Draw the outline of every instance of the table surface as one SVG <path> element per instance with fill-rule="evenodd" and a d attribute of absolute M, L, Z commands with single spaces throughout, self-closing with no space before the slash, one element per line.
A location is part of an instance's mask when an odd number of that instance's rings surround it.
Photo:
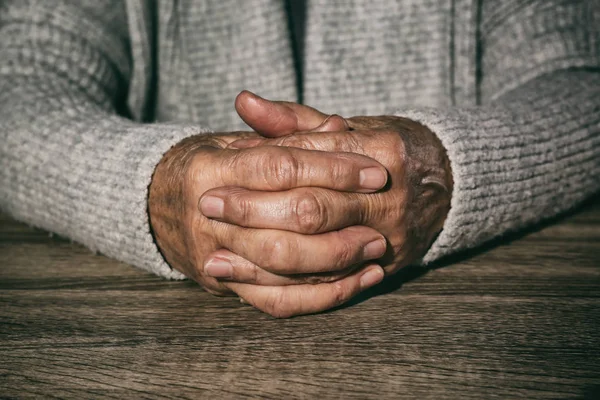
<path fill-rule="evenodd" d="M 190 282 L 169 282 L 89 251 L 81 246 L 0 216 L 0 398 L 234 398 L 257 397 L 280 398 L 384 398 L 455 399 L 509 398 L 600 399 L 600 198 L 595 198 L 571 215 L 501 241 L 482 250 L 458 256 L 433 270 L 410 269 L 348 306 L 324 314 L 276 320 L 232 299 L 214 297 Z"/>

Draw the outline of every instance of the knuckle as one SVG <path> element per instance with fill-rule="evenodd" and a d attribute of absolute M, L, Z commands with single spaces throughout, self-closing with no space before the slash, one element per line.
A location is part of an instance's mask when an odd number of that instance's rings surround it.
<path fill-rule="evenodd" d="M 233 210 L 234 217 L 240 222 L 244 225 L 248 224 L 251 220 L 253 210 L 255 205 L 252 200 L 242 195 L 233 195 L 226 199 L 226 201 L 234 205 Z"/>
<path fill-rule="evenodd" d="M 341 156 L 332 160 L 330 167 L 330 176 L 332 177 L 332 181 L 337 182 L 341 182 L 346 183 L 350 177 L 354 178 L 356 172 L 358 172 L 356 166 L 349 160 L 347 156 Z"/>
<path fill-rule="evenodd" d="M 251 265 L 250 270 L 249 278 L 248 279 L 249 283 L 252 283 L 257 284 L 259 280 L 258 267 L 255 265 Z"/>
<path fill-rule="evenodd" d="M 289 241 L 284 238 L 279 237 L 272 240 L 265 240 L 262 244 L 259 265 L 266 269 L 273 270 L 279 270 L 281 265 L 288 265 L 292 263 L 290 259 L 293 252 L 292 245 Z"/>
<path fill-rule="evenodd" d="M 329 173 L 333 182 L 336 182 L 336 185 L 341 188 L 354 188 L 358 183 L 358 178 L 360 170 L 362 167 L 363 163 L 362 159 L 358 159 L 359 155 L 347 153 L 345 154 L 340 154 L 330 162 L 330 166 Z"/>
<path fill-rule="evenodd" d="M 285 189 L 297 186 L 298 178 L 298 174 L 300 171 L 300 164 L 296 158 L 288 149 L 278 148 L 278 151 L 271 153 L 266 162 L 267 183 L 268 181 L 273 189 Z"/>
<path fill-rule="evenodd" d="M 220 171 L 231 171 L 235 172 L 240 171 L 248 171 L 248 166 L 250 163 L 250 157 L 253 152 L 251 151 L 233 151 L 229 157 L 223 157 L 221 160 L 221 168 L 217 169 Z"/>
<path fill-rule="evenodd" d="M 337 306 L 342 304 L 347 301 L 351 294 L 350 292 L 342 282 L 337 281 L 332 283 L 333 299 L 333 306 Z"/>
<path fill-rule="evenodd" d="M 354 241 L 350 241 L 346 239 L 342 236 L 339 236 L 341 240 L 336 249 L 334 253 L 336 259 L 334 260 L 337 269 L 344 269 L 351 265 L 356 261 L 357 253 L 360 250 Z"/>
<path fill-rule="evenodd" d="M 188 198 L 199 199 L 203 192 L 199 190 L 199 187 L 205 187 L 204 191 L 211 188 L 214 186 L 210 177 L 206 172 L 206 164 L 202 164 L 202 162 L 206 163 L 206 160 L 199 160 L 197 156 L 179 170 L 172 173 L 170 179 L 171 183 L 178 182 L 178 177 L 181 177 L 181 190 L 180 195 L 183 198 Z"/>
<path fill-rule="evenodd" d="M 281 290 L 276 290 L 267 296 L 264 302 L 263 311 L 276 318 L 286 318 L 292 315 L 286 304 L 286 299 L 285 292 Z"/>
<path fill-rule="evenodd" d="M 296 225 L 301 233 L 316 233 L 322 231 L 325 226 L 327 225 L 325 208 L 322 203 L 316 195 L 310 192 L 306 192 L 301 194 L 293 200 L 292 209 L 293 215 L 296 221 Z"/>

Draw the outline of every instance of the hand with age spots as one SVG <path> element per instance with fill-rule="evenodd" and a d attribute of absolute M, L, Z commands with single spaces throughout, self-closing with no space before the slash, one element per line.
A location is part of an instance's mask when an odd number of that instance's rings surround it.
<path fill-rule="evenodd" d="M 282 317 L 321 311 L 343 303 L 362 290 L 379 282 L 382 277 L 381 268 L 366 262 L 376 257 L 389 275 L 422 256 L 441 227 L 448 210 L 452 184 L 449 165 L 443 148 L 433 133 L 415 122 L 397 117 L 359 117 L 344 119 L 338 116 L 328 116 L 308 107 L 291 103 L 269 102 L 244 91 L 236 100 L 236 109 L 245 122 L 263 136 L 244 133 L 245 139 L 235 140 L 235 135 L 227 137 L 220 147 L 231 151 L 264 150 L 273 157 L 278 148 L 304 150 L 324 161 L 333 154 L 351 156 L 363 155 L 378 161 L 386 168 L 390 179 L 384 189 L 376 192 L 339 185 L 341 176 L 347 174 L 346 165 L 325 162 L 311 165 L 311 170 L 322 168 L 321 175 L 333 178 L 324 184 L 295 181 L 284 185 L 254 186 L 244 179 L 242 184 L 202 184 L 192 197 L 203 191 L 199 205 L 204 217 L 195 217 L 218 232 L 222 229 L 243 232 L 270 232 L 271 236 L 258 235 L 265 241 L 262 246 L 256 243 L 256 235 L 240 236 L 231 245 L 218 240 L 212 246 L 215 252 L 205 248 L 188 269 L 196 274 L 186 273 L 213 292 L 233 291 L 252 305 L 275 316 Z M 377 182 L 378 167 L 362 168 L 358 175 L 358 181 L 369 177 Z M 375 232 L 384 235 L 389 249 L 384 255 L 382 236 L 368 236 Z M 366 235 L 363 242 L 351 239 L 348 232 L 354 235 Z M 191 248 L 198 248 L 198 240 L 192 240 Z M 305 169 L 294 166 L 296 174 Z M 386 179 L 380 180 L 380 189 Z"/>
<path fill-rule="evenodd" d="M 229 144 L 239 139 L 259 137 L 255 132 L 233 133 L 195 136 L 185 139 L 167 152 L 156 168 L 150 187 L 148 205 L 151 224 L 156 242 L 167 262 L 174 268 L 197 282 L 214 295 L 237 294 L 261 310 L 278 317 L 318 312 L 345 302 L 358 293 L 380 282 L 384 274 L 381 267 L 368 261 L 381 257 L 385 251 L 385 238 L 374 229 L 364 226 L 353 226 L 313 235 L 307 235 L 289 230 L 256 228 L 209 219 L 200 212 L 200 207 L 206 209 L 207 204 L 199 202 L 204 192 L 215 189 L 282 195 L 290 191 L 318 187 L 332 191 L 366 193 L 376 191 L 386 184 L 387 172 L 381 164 L 363 155 L 337 152 L 325 152 L 288 147 L 262 146 L 243 149 L 228 148 Z M 327 118 L 306 107 L 290 106 L 298 120 L 290 130 L 345 129 L 345 122 L 340 118 Z M 241 96 L 236 106 L 240 111 L 247 101 Z M 284 116 L 278 129 L 284 129 L 290 118 Z M 287 216 L 291 210 L 281 209 L 272 211 Z M 214 203 L 210 207 L 216 213 L 220 206 Z M 288 205 L 300 210 L 303 204 Z M 222 263 L 230 259 L 233 264 Z"/>
<path fill-rule="evenodd" d="M 388 170 L 389 180 L 385 188 L 374 193 L 341 192 L 327 188 L 301 187 L 278 193 L 260 192 L 231 187 L 208 190 L 201 199 L 201 209 L 207 217 L 244 227 L 286 230 L 310 236 L 354 226 L 369 226 L 384 235 L 388 246 L 386 254 L 376 261 L 384 267 L 386 275 L 392 275 L 403 267 L 420 259 L 441 229 L 449 208 L 453 182 L 449 162 L 443 147 L 435 135 L 419 123 L 403 118 L 391 116 L 342 118 L 338 116 L 328 116 L 308 107 L 290 103 L 270 102 L 246 92 L 238 97 L 238 112 L 245 122 L 262 136 L 232 142 L 228 148 L 248 148 L 270 146 L 280 146 L 324 152 L 339 152 L 365 155 L 381 163 Z M 234 283 L 238 275 L 261 269 L 270 270 L 269 266 L 248 264 L 227 250 L 220 250 L 216 256 L 220 260 L 229 260 L 234 269 L 227 279 Z M 289 272 L 300 274 L 312 283 L 330 280 L 334 275 L 348 271 L 340 270 L 340 266 L 332 264 L 329 274 L 306 276 L 306 271 L 298 270 Z M 297 130 L 298 120 L 325 120 L 321 127 L 310 132 Z M 305 252 L 315 251 L 306 247 Z"/>

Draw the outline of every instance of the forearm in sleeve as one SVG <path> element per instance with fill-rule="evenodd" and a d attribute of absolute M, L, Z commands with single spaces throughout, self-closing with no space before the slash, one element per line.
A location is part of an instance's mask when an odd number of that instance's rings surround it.
<path fill-rule="evenodd" d="M 454 185 L 451 207 L 442 231 L 424 258 L 424 262 L 429 262 L 453 252 L 478 245 L 493 238 L 558 214 L 573 207 L 600 189 L 600 92 L 600 73 L 582 70 L 567 70 L 544 75 L 504 95 L 492 105 L 477 108 L 443 110 L 423 109 L 401 110 L 399 114 L 421 122 L 438 135 L 446 149 L 451 163 Z"/>
<path fill-rule="evenodd" d="M 30 1 L 2 1 L 0 14 L 0 208 L 18 219 L 68 237 L 94 250 L 169 278 L 183 278 L 164 262 L 152 238 L 147 213 L 147 191 L 155 166 L 166 151 L 183 138 L 204 131 L 196 126 L 136 123 L 120 115 L 123 110 L 130 70 L 125 16 L 122 1 L 110 0 L 84 2 L 60 0 Z"/>
<path fill-rule="evenodd" d="M 478 30 L 479 106 L 470 108 L 457 107 L 441 110 L 422 109 L 400 110 L 399 114 L 422 122 L 438 135 L 446 148 L 450 159 L 455 183 L 451 205 L 443 230 L 423 260 L 429 262 L 452 252 L 477 245 L 490 239 L 558 214 L 576 205 L 600 189 L 600 22 L 600 5 L 597 1 L 579 0 L 565 2 L 560 0 L 509 0 L 503 1 L 485 0 L 479 3 L 481 17 Z"/>

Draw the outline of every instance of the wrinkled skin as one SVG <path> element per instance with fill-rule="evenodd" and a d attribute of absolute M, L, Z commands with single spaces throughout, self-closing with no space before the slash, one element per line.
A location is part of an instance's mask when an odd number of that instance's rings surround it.
<path fill-rule="evenodd" d="M 422 256 L 442 226 L 448 210 L 452 186 L 450 167 L 441 143 L 428 129 L 410 120 L 391 116 L 342 118 L 323 114 L 311 108 L 291 103 L 269 102 L 244 91 L 235 102 L 238 113 L 258 134 L 247 132 L 188 138 L 169 151 L 157 167 L 150 189 L 149 206 L 151 222 L 158 245 L 169 264 L 215 294 L 236 293 L 247 302 L 277 318 L 322 311 L 338 305 L 383 279 L 382 265 L 387 276 Z"/>
<path fill-rule="evenodd" d="M 444 150 L 436 136 L 420 124 L 404 118 L 389 116 L 373 117 L 354 117 L 346 120 L 351 132 L 300 133 L 275 139 L 256 138 L 237 141 L 230 144 L 229 148 L 244 148 L 269 145 L 293 147 L 330 152 L 347 152 L 366 155 L 380 162 L 389 172 L 388 184 L 384 189 L 372 194 L 339 192 L 326 189 L 314 188 L 293 191 L 275 196 L 249 192 L 240 194 L 229 188 L 212 190 L 204 195 L 217 195 L 225 200 L 225 212 L 222 221 L 243 226 L 290 230 L 305 234 L 314 234 L 358 225 L 372 227 L 385 236 L 389 245 L 386 255 L 378 261 L 385 266 L 386 274 L 393 274 L 401 268 L 423 256 L 436 235 L 441 229 L 449 208 L 452 180 L 448 161 Z M 304 209 L 312 210 L 312 216 L 298 215 L 298 209 L 289 209 L 289 214 L 271 213 L 272 209 L 284 209 L 283 204 L 298 203 L 299 199 L 305 203 Z M 240 204 L 244 204 L 244 214 L 239 213 Z"/>
<path fill-rule="evenodd" d="M 384 275 L 380 266 L 364 263 L 382 255 L 385 250 L 385 240 L 381 234 L 369 227 L 352 227 L 336 232 L 329 232 L 316 237 L 272 230 L 246 228 L 208 219 L 199 210 L 199 201 L 204 191 L 211 188 L 235 186 L 239 189 L 281 192 L 291 188 L 321 186 L 337 190 L 374 191 L 360 186 L 360 169 L 375 168 L 381 172 L 381 187 L 385 182 L 385 169 L 375 161 L 360 155 L 333 153 L 326 155 L 298 149 L 266 147 L 241 150 L 225 149 L 226 145 L 236 139 L 247 137 L 251 133 L 233 133 L 229 134 L 191 137 L 181 142 L 166 154 L 157 167 L 150 187 L 149 202 L 150 221 L 157 243 L 164 257 L 171 266 L 197 282 L 210 292 L 219 295 L 236 293 L 254 306 L 274 316 L 284 317 L 321 311 L 343 303 L 361 291 L 381 281 Z M 238 265 L 266 265 L 268 269 L 253 269 L 247 273 L 240 273 L 235 281 L 226 282 L 210 276 L 205 271 L 210 254 L 217 254 L 227 249 L 240 255 Z M 328 283 L 310 284 L 305 282 L 317 283 L 309 274 L 296 274 L 297 269 L 316 274 L 329 270 L 332 265 L 345 272 L 329 276 Z M 377 242 L 381 248 L 369 256 L 362 251 L 369 242 Z M 304 252 L 305 247 L 319 251 Z"/>

